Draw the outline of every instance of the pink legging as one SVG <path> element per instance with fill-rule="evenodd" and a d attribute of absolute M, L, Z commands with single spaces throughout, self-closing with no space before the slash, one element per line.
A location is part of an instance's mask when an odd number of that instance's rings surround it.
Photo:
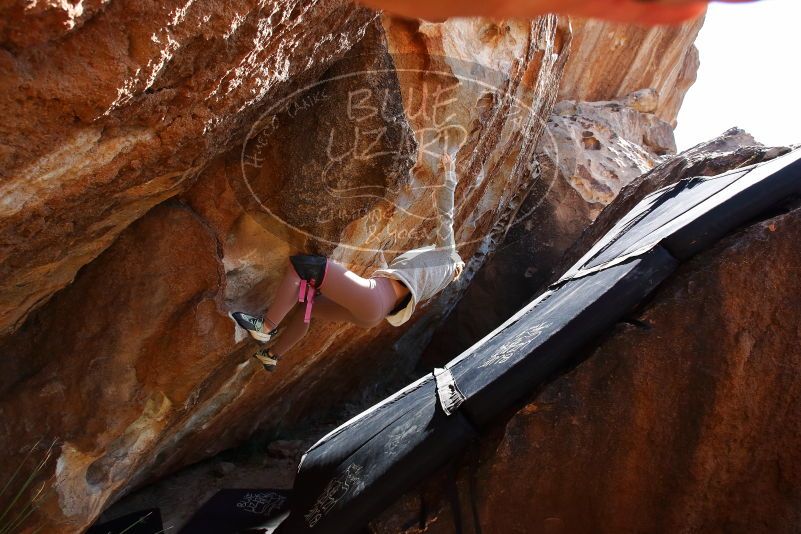
<path fill-rule="evenodd" d="M 328 268 L 319 290 L 322 295 L 315 297 L 311 317 L 331 321 L 346 321 L 367 329 L 377 325 L 391 312 L 395 305 L 396 297 L 391 281 L 384 277 L 364 278 L 352 272 L 332 260 L 328 260 Z M 271 329 L 279 325 L 298 302 L 300 278 L 290 264 L 279 286 L 272 304 L 265 315 L 265 329 Z M 308 333 L 309 324 L 304 322 L 304 314 L 300 312 L 292 315 L 270 350 L 274 354 L 281 357 Z"/>

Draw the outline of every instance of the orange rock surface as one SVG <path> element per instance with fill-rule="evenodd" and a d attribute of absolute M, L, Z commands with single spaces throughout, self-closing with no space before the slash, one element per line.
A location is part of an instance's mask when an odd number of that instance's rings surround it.
<path fill-rule="evenodd" d="M 440 320 L 455 304 L 543 182 L 538 148 L 564 86 L 574 34 L 566 20 L 547 15 L 533 21 L 454 19 L 439 23 L 393 19 L 337 0 L 306 2 L 143 2 L 118 0 L 103 2 L 41 3 L 13 2 L 0 9 L 0 199 L 0 450 L 0 474 L 11 473 L 36 443 L 32 458 L 42 457 L 44 445 L 55 442 L 53 458 L 37 481 L 47 488 L 40 506 L 25 527 L 51 533 L 80 532 L 114 500 L 179 468 L 245 442 L 255 432 L 274 432 L 329 414 L 335 408 L 383 388 L 412 369 Z M 367 331 L 341 324 L 313 324 L 311 334 L 268 376 L 249 356 L 256 348 L 227 315 L 233 310 L 263 311 L 292 251 L 323 252 L 365 274 L 403 250 L 426 244 L 434 228 L 433 188 L 437 187 L 436 156 L 446 149 L 455 155 L 458 171 L 456 238 L 468 266 L 462 278 L 400 331 L 386 326 Z M 574 222 L 543 212 L 564 250 L 590 218 Z M 588 212 L 587 204 L 569 183 L 560 184 L 572 191 L 567 211 Z M 687 77 L 678 76 L 657 87 L 665 93 L 676 92 Z M 645 55 L 655 41 L 644 39 L 633 49 Z M 641 77 L 644 90 L 656 78 Z"/>
<path fill-rule="evenodd" d="M 127 20 L 125 6 L 112 3 L 66 35 L 11 55 L 15 77 L 2 80 L 23 87 L 21 64 L 27 60 L 30 87 L 49 83 L 43 72 L 60 68 L 54 91 L 69 91 L 87 114 L 74 121 L 55 115 L 71 108 L 63 101 L 48 113 L 31 94 L 17 100 L 4 91 L 6 109 L 30 108 L 25 130 L 5 130 L 4 146 L 20 146 L 4 153 L 5 236 L 3 316 L 9 332 L 0 343 L 2 378 L 0 389 L 0 447 L 11 452 L 0 461 L 0 471 L 9 472 L 37 440 L 57 440 L 55 460 L 44 475 L 51 489 L 31 522 L 50 532 L 74 532 L 89 524 L 111 500 L 154 478 L 238 444 L 260 428 L 278 428 L 329 409 L 377 380 L 409 370 L 412 354 L 400 359 L 390 347 L 401 333 L 387 326 L 367 331 L 339 324 L 314 324 L 312 335 L 286 357 L 277 373 L 268 376 L 250 357 L 255 347 L 227 315 L 233 310 L 263 311 L 292 250 L 322 251 L 365 274 L 401 251 L 425 244 L 435 226 L 431 189 L 437 186 L 434 156 L 447 149 L 455 153 L 460 176 L 456 233 L 462 255 L 471 262 L 460 286 L 453 286 L 444 299 L 455 299 L 505 230 L 533 182 L 529 163 L 554 101 L 571 34 L 551 16 L 531 22 L 449 21 L 445 23 L 371 22 L 374 15 L 345 4 L 277 5 L 270 10 L 222 10 L 228 19 L 203 4 L 193 4 L 184 12 L 151 6 Z M 126 24 L 142 25 L 155 36 L 140 47 L 118 50 L 112 38 L 133 35 Z M 116 59 L 109 63 L 85 44 L 67 62 L 63 42 L 106 43 L 93 32 L 100 32 Z M 80 93 L 71 83 L 89 84 L 87 68 L 104 67 L 107 78 L 92 78 L 93 91 Z"/>

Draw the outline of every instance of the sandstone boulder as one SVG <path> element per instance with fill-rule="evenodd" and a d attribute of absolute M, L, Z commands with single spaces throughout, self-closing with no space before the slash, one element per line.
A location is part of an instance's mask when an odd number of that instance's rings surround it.
<path fill-rule="evenodd" d="M 81 531 L 112 501 L 175 470 L 242 443 L 258 431 L 270 435 L 342 416 L 342 407 L 379 394 L 412 369 L 435 329 L 509 232 L 533 208 L 555 259 L 538 266 L 544 274 L 601 208 L 588 188 L 607 189 L 600 202 L 608 202 L 633 173 L 670 149 L 660 112 L 687 75 L 609 85 L 622 93 L 599 98 L 606 101 L 645 88 L 655 88 L 610 108 L 575 101 L 575 114 L 552 115 L 574 35 L 566 21 L 550 15 L 531 22 L 458 18 L 440 23 L 392 19 L 341 1 L 146 3 L 118 0 L 102 2 L 44 3 L 12 2 L 1 9 L 0 34 L 0 195 L 0 448 L 0 473 L 9 473 L 52 441 L 54 458 L 35 481 L 48 488 L 25 528 L 57 533 Z M 317 324 L 274 375 L 266 375 L 249 357 L 255 348 L 227 316 L 232 310 L 262 311 L 286 266 L 286 255 L 299 250 L 324 252 L 364 275 L 405 249 L 427 244 L 434 227 L 433 190 L 438 187 L 437 156 L 446 150 L 454 154 L 458 169 L 456 236 L 467 267 L 461 279 L 399 331 L 386 326 L 367 331 L 340 324 Z M 611 148 L 617 134 L 640 146 L 619 160 L 633 163 L 616 175 L 585 178 L 584 196 L 576 189 L 581 165 L 599 172 L 607 163 L 589 153 L 596 144 L 584 132 Z M 574 165 L 557 170 L 558 156 L 544 157 L 544 132 L 553 130 L 551 149 L 574 150 Z M 646 56 L 662 39 L 643 39 L 633 48 Z M 679 52 L 657 65 L 668 70 L 684 61 Z M 684 28 L 677 49 L 690 46 L 692 30 Z M 534 209 L 548 196 L 548 209 Z"/>
<path fill-rule="evenodd" d="M 227 315 L 233 310 L 264 310 L 293 250 L 318 250 L 366 274 L 401 251 L 427 243 L 434 228 L 437 155 L 447 149 L 455 155 L 459 171 L 457 235 L 460 251 L 469 264 L 461 286 L 452 287 L 445 298 L 456 299 L 486 255 L 502 238 L 533 182 L 530 162 L 554 101 L 571 33 L 553 15 L 531 22 L 453 21 L 437 24 L 391 20 L 369 24 L 372 15 L 345 5 L 298 5 L 288 14 L 281 5 L 270 18 L 231 12 L 231 25 L 256 39 L 257 52 L 225 43 L 222 29 L 196 39 L 158 75 L 188 88 L 148 92 L 153 83 L 136 83 L 108 113 L 124 131 L 144 120 L 143 133 L 156 144 L 115 152 L 105 186 L 94 182 L 98 171 L 79 157 L 87 173 L 53 174 L 45 190 L 9 206 L 17 217 L 4 219 L 12 233 L 35 220 L 37 201 L 73 222 L 46 234 L 61 245 L 62 267 L 48 266 L 49 277 L 39 277 L 38 255 L 56 253 L 36 234 L 9 247 L 8 272 L 32 285 L 9 284 L 9 323 L 18 324 L 32 308 L 11 305 L 18 298 L 44 302 L 53 290 L 64 285 L 79 266 L 100 254 L 1 343 L 0 446 L 10 452 L 0 460 L 0 472 L 10 472 L 35 442 L 56 440 L 55 460 L 41 477 L 49 488 L 30 524 L 52 532 L 74 532 L 88 525 L 110 501 L 173 470 L 243 442 L 257 430 L 275 433 L 380 387 L 412 367 L 416 353 L 400 359 L 391 347 L 400 332 L 386 326 L 368 331 L 341 324 L 314 324 L 312 335 L 286 356 L 276 374 L 268 375 L 250 357 L 256 348 Z M 99 154 L 92 144 L 65 145 L 60 136 L 73 135 L 67 123 L 51 128 L 52 116 L 32 115 L 63 154 Z M 105 17 L 125 14 L 113 3 L 61 39 L 92 40 Z M 169 189 L 150 188 L 118 174 L 119 168 L 136 169 L 136 176 L 177 169 Z M 38 141 L 13 154 L 14 165 L 37 161 L 47 143 Z M 193 114 L 205 98 L 221 99 L 218 114 Z M 136 211 L 121 208 L 113 195 L 123 195 L 137 206 Z M 33 182 L 10 177 L 8 188 L 29 188 Z M 206 96 L 216 87 L 242 97 Z M 62 205 L 68 184 L 78 204 Z M 165 99 L 157 110 L 148 107 L 153 94 Z M 194 4 L 189 11 L 202 20 L 204 5 Z M 335 41 L 313 32 L 337 31 Z M 164 22 L 153 14 L 146 24 Z M 268 92 L 270 82 L 284 89 Z M 284 71 L 269 70 L 287 61 Z M 55 68 L 45 60 L 37 68 Z"/>
<path fill-rule="evenodd" d="M 658 117 L 674 126 L 680 108 L 687 91 L 695 81 L 699 63 L 698 51 L 693 44 L 703 24 L 702 18 L 681 25 L 648 27 L 628 25 L 595 20 L 573 19 L 575 37 L 571 54 L 560 89 L 559 100 L 598 101 L 620 99 L 633 92 L 648 88 L 655 90 L 659 97 L 655 112 Z"/>
<path fill-rule="evenodd" d="M 801 295 L 801 268 L 796 248 L 801 212 L 797 207 L 792 212 L 766 220 L 736 234 L 688 264 L 656 294 L 650 304 L 615 331 L 577 370 L 552 384 L 510 420 L 494 448 L 493 459 L 482 465 L 477 495 L 484 532 L 523 532 L 552 525 L 555 532 L 678 532 L 699 531 L 754 532 L 794 532 L 800 518 L 797 504 L 801 496 L 798 420 L 801 384 L 797 378 L 799 331 L 798 317 L 788 311 Z"/>

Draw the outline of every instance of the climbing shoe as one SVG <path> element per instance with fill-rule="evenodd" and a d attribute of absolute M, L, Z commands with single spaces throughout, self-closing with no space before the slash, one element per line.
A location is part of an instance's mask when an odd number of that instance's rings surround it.
<path fill-rule="evenodd" d="M 265 332 L 264 327 L 264 319 L 261 317 L 251 315 L 241 312 L 233 312 L 232 316 L 239 326 L 247 330 L 252 337 L 258 341 L 264 343 L 270 341 L 275 335 L 278 328 Z"/>
<path fill-rule="evenodd" d="M 263 366 L 266 371 L 271 372 L 276 368 L 279 358 L 277 355 L 271 353 L 269 349 L 261 349 L 255 353 L 254 356 Z"/>

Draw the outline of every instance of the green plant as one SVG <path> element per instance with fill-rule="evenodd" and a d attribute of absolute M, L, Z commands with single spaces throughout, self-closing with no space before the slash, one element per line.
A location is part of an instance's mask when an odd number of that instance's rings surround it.
<path fill-rule="evenodd" d="M 28 451 L 11 476 L 0 491 L 0 502 L 13 494 L 12 498 L 0 510 L 0 534 L 12 534 L 20 529 L 50 490 L 45 490 L 50 479 L 45 480 L 35 491 L 30 492 L 35 482 L 43 472 L 51 457 L 56 443 L 55 440 L 48 448 L 43 457 L 16 490 L 14 489 L 17 479 L 28 464 L 35 451 L 39 448 L 40 441 L 33 445 Z M 38 532 L 43 527 L 39 527 L 32 532 Z"/>
<path fill-rule="evenodd" d="M 124 534 L 137 525 L 144 522 L 152 513 L 151 511 L 140 518 L 132 524 L 121 531 L 117 534 Z M 168 530 L 173 527 L 169 526 L 154 534 L 164 534 Z M 114 534 L 109 532 L 108 534 Z"/>

